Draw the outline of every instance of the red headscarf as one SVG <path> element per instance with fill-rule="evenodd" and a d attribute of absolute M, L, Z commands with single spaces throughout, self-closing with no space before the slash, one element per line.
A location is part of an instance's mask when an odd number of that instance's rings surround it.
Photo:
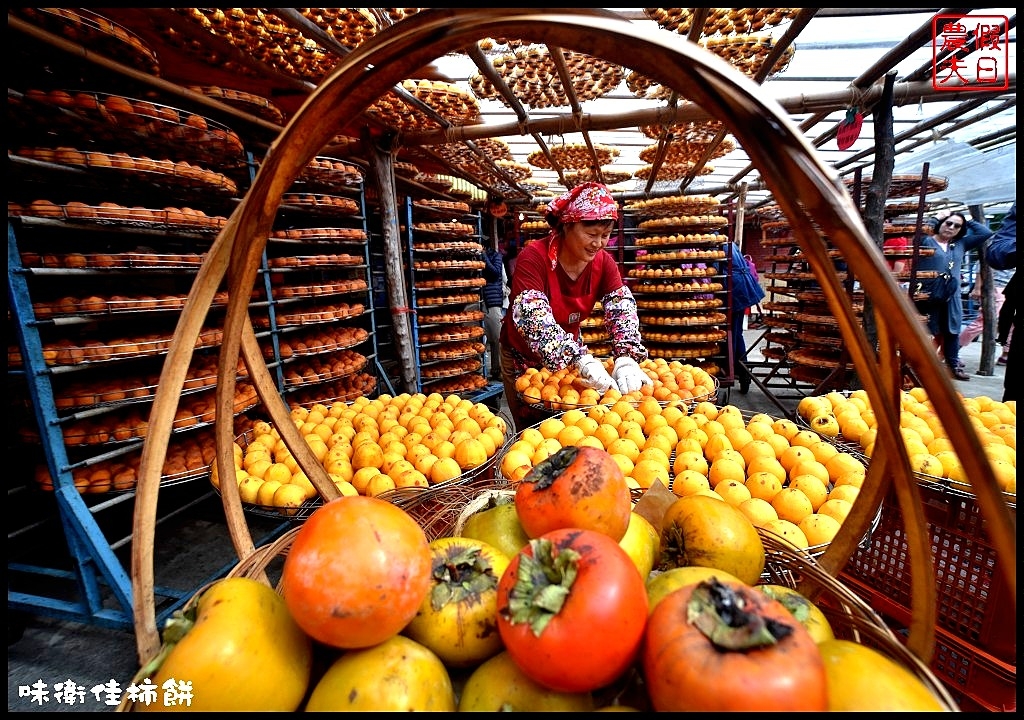
<path fill-rule="evenodd" d="M 585 182 L 560 196 L 548 205 L 546 217 L 548 224 L 554 227 L 561 224 L 590 220 L 618 220 L 619 216 L 618 206 L 607 186 L 596 182 Z"/>

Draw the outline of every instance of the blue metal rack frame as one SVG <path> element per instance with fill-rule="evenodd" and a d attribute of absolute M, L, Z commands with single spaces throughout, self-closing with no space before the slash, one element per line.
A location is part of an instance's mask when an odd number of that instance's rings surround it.
<path fill-rule="evenodd" d="M 411 196 L 406 196 L 403 217 L 406 226 L 405 239 L 407 244 L 406 255 L 406 270 L 410 300 L 414 308 L 419 306 L 415 284 L 414 226 L 413 201 Z M 465 395 L 475 401 L 481 401 L 500 393 L 503 389 L 503 385 L 491 383 L 485 387 Z M 420 332 L 418 320 L 418 314 L 414 312 L 412 318 L 413 342 L 418 351 L 420 345 Z M 421 374 L 421 362 L 417 356 L 415 365 L 417 389 L 424 391 L 424 383 Z M 476 239 L 482 237 L 482 219 L 479 212 L 466 214 L 472 215 L 476 226 Z M 486 355 L 481 355 L 481 373 L 487 374 Z M 483 305 L 482 291 L 479 303 Z"/>

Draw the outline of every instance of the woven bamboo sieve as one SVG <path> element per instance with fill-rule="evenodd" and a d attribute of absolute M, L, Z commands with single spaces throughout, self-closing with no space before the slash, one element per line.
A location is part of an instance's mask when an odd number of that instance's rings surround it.
<path fill-rule="evenodd" d="M 247 315 L 247 304 L 280 200 L 301 171 L 349 119 L 358 115 L 394 86 L 438 58 L 488 37 L 517 37 L 583 52 L 626 66 L 674 90 L 723 123 L 745 149 L 785 213 L 832 311 L 878 420 L 877 449 L 858 503 L 819 564 L 826 573 L 837 576 L 875 515 L 890 485 L 895 489 L 907 527 L 913 582 L 913 613 L 908 646 L 919 659 L 930 659 L 935 639 L 936 590 L 925 517 L 899 430 L 900 367 L 905 363 L 914 369 L 951 438 L 976 493 L 1011 587 L 1015 590 L 1015 530 L 986 456 L 950 379 L 942 368 L 910 301 L 891 278 L 881 252 L 868 235 L 853 203 L 833 170 L 824 164 L 775 101 L 730 65 L 680 37 L 648 36 L 627 21 L 598 10 L 541 11 L 528 9 L 482 10 L 429 9 L 386 30 L 345 57 L 313 93 L 271 147 L 252 186 L 215 241 L 189 295 L 164 364 L 144 446 L 135 509 L 132 572 L 136 638 L 140 661 L 153 656 L 161 645 L 154 612 L 153 544 L 159 480 L 173 419 L 195 343 L 219 284 L 227 276 L 229 295 L 218 374 L 216 439 L 218 467 L 223 478 L 233 471 L 231 422 L 237 360 L 242 356 L 261 400 L 301 467 L 326 499 L 337 498 L 338 492 L 299 435 L 265 365 Z M 870 347 L 820 235 L 829 237 L 876 307 L 880 350 Z M 237 554 L 244 563 L 255 551 L 235 488 L 227 482 L 222 495 L 227 522 Z M 381 198 L 393 193 L 392 181 L 378 172 Z M 465 129 L 447 129 L 452 141 L 467 137 Z"/>

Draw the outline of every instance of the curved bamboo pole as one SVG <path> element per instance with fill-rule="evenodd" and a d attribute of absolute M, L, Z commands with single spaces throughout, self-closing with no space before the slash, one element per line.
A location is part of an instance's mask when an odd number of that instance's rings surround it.
<path fill-rule="evenodd" d="M 873 473 L 891 475 L 907 528 L 914 592 L 910 647 L 921 659 L 930 657 L 934 636 L 935 583 L 929 543 L 919 496 L 900 435 L 895 358 L 900 357 L 916 369 L 971 479 L 998 553 L 1009 560 L 1002 567 L 1015 591 L 1015 530 L 991 468 L 950 379 L 945 374 L 907 296 L 895 284 L 835 171 L 827 167 L 774 100 L 724 61 L 675 36 L 646 36 L 630 23 L 598 11 L 473 10 L 431 9 L 418 14 L 414 23 L 398 23 L 347 56 L 309 98 L 272 147 L 250 191 L 217 240 L 200 276 L 207 280 L 224 275 L 226 255 L 231 252 L 231 304 L 226 322 L 219 377 L 229 381 L 232 390 L 245 314 L 241 297 L 251 291 L 256 259 L 264 248 L 281 195 L 344 119 L 356 115 L 414 70 L 483 37 L 512 36 L 578 50 L 630 67 L 675 90 L 723 121 L 748 151 L 789 219 L 835 316 L 873 407 L 879 407 L 876 458 L 885 458 Z M 198 280 L 188 300 L 165 368 L 154 409 L 173 410 L 185 371 L 171 368 L 171 357 L 189 356 L 199 329 L 193 310 L 207 311 L 216 283 L 201 288 Z M 882 366 L 862 331 L 819 235 L 828 235 L 877 306 L 892 310 L 879 318 Z M 867 517 L 851 518 L 844 525 L 834 550 L 825 554 L 829 568 L 840 569 L 849 557 L 849 536 L 860 537 L 867 528 Z M 146 553 L 135 546 L 151 541 L 156 488 L 146 488 L 154 503 L 136 507 L 136 526 L 149 534 L 137 536 L 132 555 Z M 168 433 L 149 437 L 144 458 L 163 461 L 171 418 L 167 418 Z M 139 651 L 155 646 L 148 617 L 136 617 Z M 230 432 L 218 420 L 218 463 L 228 459 Z M 280 398 L 268 404 L 276 423 L 284 405 Z M 146 468 L 145 480 L 159 484 L 159 468 Z M 152 584 L 152 566 L 135 568 Z M 136 609 L 150 611 L 151 605 L 142 597 Z M 219 398 L 228 389 L 218 385 Z M 247 353 L 247 365 L 256 363 Z"/>

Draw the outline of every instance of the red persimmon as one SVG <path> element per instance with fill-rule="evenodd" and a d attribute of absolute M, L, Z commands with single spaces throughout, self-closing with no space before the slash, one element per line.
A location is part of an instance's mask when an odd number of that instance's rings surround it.
<path fill-rule="evenodd" d="M 498 584 L 498 628 L 507 651 L 522 671 L 537 683 L 561 692 L 587 692 L 607 685 L 620 676 L 635 660 L 642 641 L 647 612 L 645 584 L 632 560 L 616 542 L 603 533 L 577 528 L 563 528 L 534 539 L 514 557 Z"/>
<path fill-rule="evenodd" d="M 607 451 L 589 446 L 570 446 L 562 448 L 534 467 L 520 482 L 516 489 L 515 505 L 522 527 L 530 537 L 537 537 L 556 529 L 571 527 L 594 530 L 606 534 L 617 542 L 622 539 L 628 527 L 632 503 L 629 488 L 620 467 Z"/>
<path fill-rule="evenodd" d="M 712 579 L 679 588 L 662 599 L 651 614 L 646 631 L 642 656 L 644 679 L 655 711 L 752 711 L 756 712 L 823 711 L 829 709 L 824 662 L 814 639 L 782 604 L 742 583 Z"/>

